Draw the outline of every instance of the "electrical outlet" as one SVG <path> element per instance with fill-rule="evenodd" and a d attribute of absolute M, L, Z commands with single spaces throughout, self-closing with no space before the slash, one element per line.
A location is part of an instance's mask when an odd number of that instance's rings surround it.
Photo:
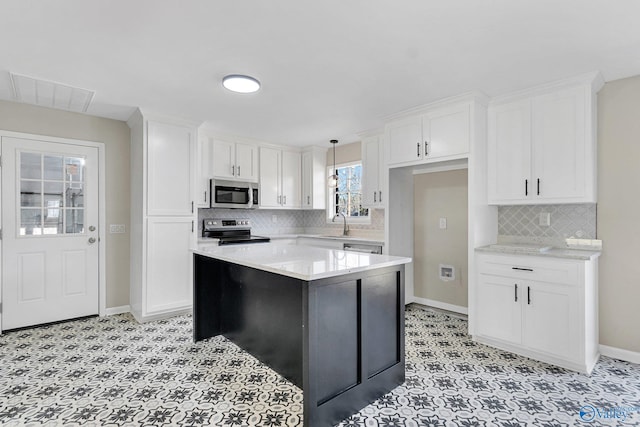
<path fill-rule="evenodd" d="M 275 215 L 272 215 L 272 223 L 276 223 L 278 222 L 278 218 L 277 215 L 273 214 Z"/>
<path fill-rule="evenodd" d="M 109 232 L 112 234 L 121 234 L 126 232 L 126 229 L 124 224 L 110 224 L 110 227 Z"/>
<path fill-rule="evenodd" d="M 539 214 L 539 225 L 542 226 L 550 226 L 550 213 L 546 212 L 543 212 Z"/>
<path fill-rule="evenodd" d="M 439 228 L 442 229 L 446 229 L 447 227 L 447 219 L 445 218 L 440 218 L 439 221 Z"/>

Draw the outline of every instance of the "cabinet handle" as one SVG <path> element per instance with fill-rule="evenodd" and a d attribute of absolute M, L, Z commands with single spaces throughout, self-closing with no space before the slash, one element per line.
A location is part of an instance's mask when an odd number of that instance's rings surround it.
<path fill-rule="evenodd" d="M 194 203 L 192 200 L 191 205 L 191 212 L 193 215 L 194 211 Z"/>
<path fill-rule="evenodd" d="M 424 152 L 425 152 L 424 155 L 425 157 L 428 156 L 429 152 L 428 154 L 428 141 L 425 141 L 424 144 L 425 145 Z"/>
<path fill-rule="evenodd" d="M 237 176 L 241 176 L 240 166 L 237 166 Z"/>
<path fill-rule="evenodd" d="M 377 193 L 378 192 L 374 191 L 374 203 L 377 203 Z"/>
<path fill-rule="evenodd" d="M 192 234 L 194 231 L 194 222 L 192 219 Z"/>
<path fill-rule="evenodd" d="M 232 165 L 232 176 L 235 176 L 235 165 Z"/>
<path fill-rule="evenodd" d="M 382 201 L 382 193 L 383 192 L 379 191 L 379 195 L 378 200 L 381 204 Z"/>
<path fill-rule="evenodd" d="M 530 305 L 531 303 L 530 288 L 531 287 L 527 286 L 527 304 Z"/>
<path fill-rule="evenodd" d="M 538 177 L 537 182 L 537 195 L 540 195 L 540 180 Z"/>
<path fill-rule="evenodd" d="M 516 303 L 518 300 L 518 286 L 517 284 L 513 285 L 515 286 L 514 293 L 514 299 Z"/>
<path fill-rule="evenodd" d="M 420 144 L 418 141 L 417 146 L 417 156 L 419 159 L 420 155 Z"/>
<path fill-rule="evenodd" d="M 310 201 L 310 196 L 307 196 L 307 204 L 310 205 L 311 204 Z"/>
<path fill-rule="evenodd" d="M 207 191 L 204 191 L 204 201 L 206 204 L 207 200 Z"/>
<path fill-rule="evenodd" d="M 528 268 L 512 267 L 513 270 L 526 271 L 533 272 L 533 269 Z"/>
<path fill-rule="evenodd" d="M 525 196 L 528 196 L 528 179 L 525 179 Z"/>
<path fill-rule="evenodd" d="M 286 205 L 286 195 L 284 195 L 283 198 L 283 204 Z"/>
<path fill-rule="evenodd" d="M 282 204 L 282 196 L 278 195 L 280 196 L 277 196 L 277 204 Z"/>

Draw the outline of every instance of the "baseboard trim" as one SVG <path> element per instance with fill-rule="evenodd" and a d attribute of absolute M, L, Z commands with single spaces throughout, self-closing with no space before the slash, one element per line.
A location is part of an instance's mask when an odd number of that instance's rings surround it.
<path fill-rule="evenodd" d="M 608 346 L 600 344 L 599 347 L 600 353 L 601 355 L 633 363 L 640 364 L 640 353 L 618 348 Z"/>
<path fill-rule="evenodd" d="M 129 305 L 123 305 L 125 306 L 120 306 L 116 307 L 106 308 L 103 315 L 108 316 L 115 315 L 125 313 L 129 313 L 131 310 Z"/>
<path fill-rule="evenodd" d="M 441 309 L 464 315 L 468 315 L 468 308 L 460 306 L 442 302 L 424 298 L 416 297 L 414 296 L 412 300 L 416 303 Z"/>

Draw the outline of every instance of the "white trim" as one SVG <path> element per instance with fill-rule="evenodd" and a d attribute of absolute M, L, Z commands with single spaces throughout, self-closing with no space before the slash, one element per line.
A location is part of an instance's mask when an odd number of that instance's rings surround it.
<path fill-rule="evenodd" d="M 468 315 L 468 308 L 466 307 L 451 304 L 437 301 L 429 299 L 417 297 L 414 296 L 412 302 L 427 306 L 433 307 L 445 310 L 460 314 Z"/>
<path fill-rule="evenodd" d="M 600 353 L 601 355 L 637 364 L 640 364 L 640 352 L 636 352 L 619 348 L 613 347 L 608 346 L 600 344 L 599 347 Z"/>
<path fill-rule="evenodd" d="M 468 169 L 469 167 L 468 158 L 461 159 L 445 162 L 434 163 L 430 165 L 426 165 L 420 168 L 416 167 L 412 172 L 413 175 L 427 174 L 429 173 L 450 171 Z"/>
<path fill-rule="evenodd" d="M 97 148 L 98 149 L 99 185 L 98 215 L 99 219 L 99 253 L 98 257 L 99 267 L 99 297 L 98 314 L 102 316 L 105 315 L 106 305 L 106 155 L 105 144 L 102 142 L 92 141 L 70 138 L 64 138 L 45 135 L 0 130 L 0 141 L 2 137 L 9 137 L 27 139 L 35 139 L 40 141 Z"/>
<path fill-rule="evenodd" d="M 125 313 L 129 313 L 131 312 L 130 307 L 129 305 L 124 305 L 122 306 L 106 308 L 105 307 L 104 314 L 101 314 L 101 316 L 108 316 L 120 314 Z"/>

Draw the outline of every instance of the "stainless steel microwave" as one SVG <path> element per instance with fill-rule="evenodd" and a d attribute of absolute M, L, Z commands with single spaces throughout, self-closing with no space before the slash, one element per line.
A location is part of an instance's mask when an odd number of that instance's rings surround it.
<path fill-rule="evenodd" d="M 246 209 L 257 208 L 259 204 L 258 191 L 257 184 L 244 182 L 217 180 L 212 179 L 210 181 L 211 207 L 222 208 L 242 208 Z"/>

